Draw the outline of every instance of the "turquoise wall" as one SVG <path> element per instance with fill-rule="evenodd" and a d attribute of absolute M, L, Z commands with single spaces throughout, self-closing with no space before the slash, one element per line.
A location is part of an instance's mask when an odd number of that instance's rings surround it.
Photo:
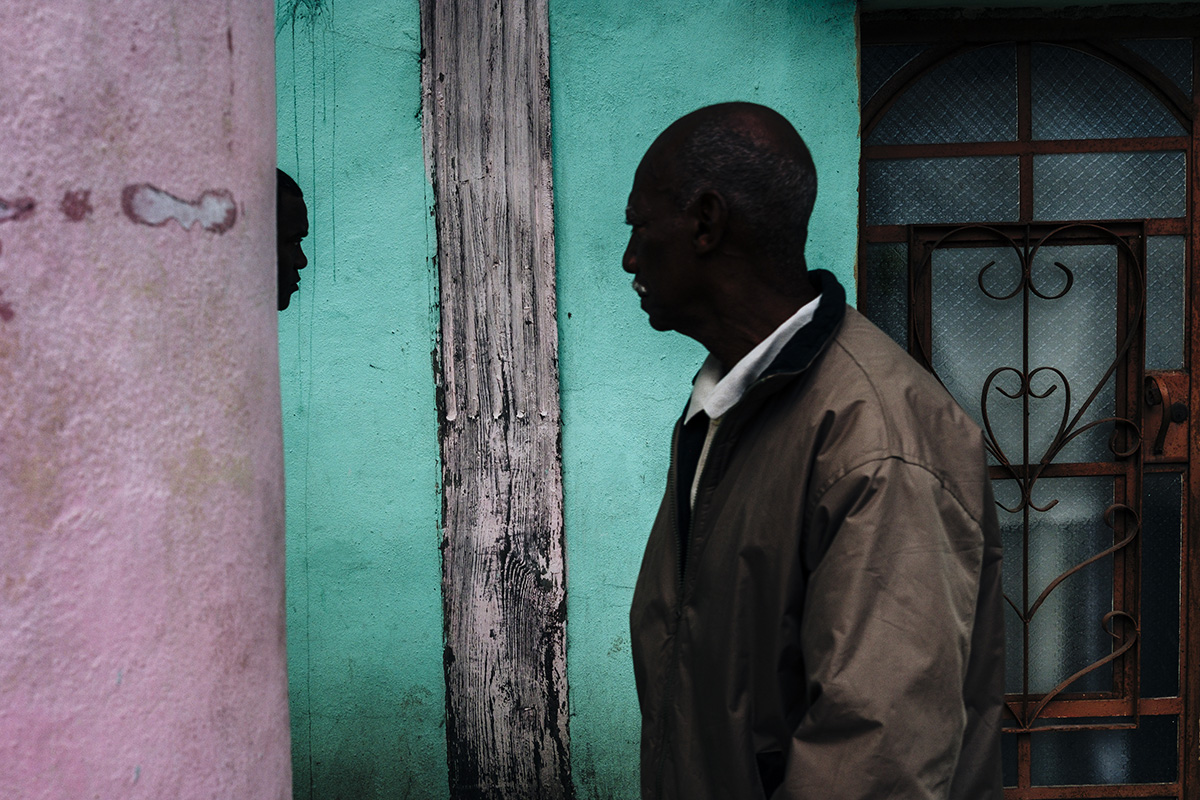
<path fill-rule="evenodd" d="M 1119 0 L 1115 3 L 1104 0 L 986 0 L 982 2 L 975 0 L 861 0 L 861 11 L 928 8 L 959 8 L 977 10 L 994 8 L 1003 9 L 1017 8 L 1026 9 L 1041 9 L 1056 9 L 1076 7 L 1091 7 L 1137 5 L 1167 5 L 1171 0 Z"/>
<path fill-rule="evenodd" d="M 291 309 L 279 315 L 287 480 L 289 664 L 296 794 L 298 798 L 446 798 L 437 423 L 431 360 L 437 329 L 434 241 L 421 144 L 419 14 L 416 0 L 280 0 L 277 46 L 279 163 L 298 179 L 308 198 L 313 233 L 305 246 L 311 262 Z M 669 433 L 704 354 L 695 342 L 649 329 L 619 262 L 628 234 L 622 214 L 634 170 L 649 142 L 671 121 L 702 104 L 738 99 L 771 104 L 794 122 L 813 150 L 821 184 L 808 247 L 810 266 L 831 268 L 851 290 L 855 263 L 859 156 L 855 2 L 849 0 L 550 0 L 551 73 L 568 590 L 568 665 L 573 776 L 581 799 L 636 798 L 638 714 L 629 652 L 627 614 L 643 544 L 665 482 Z M 943 0 L 863 0 L 863 9 L 947 5 Z M 1029 5 L 1028 0 L 994 0 L 990 5 Z"/>
<path fill-rule="evenodd" d="M 419 15 L 416 0 L 279 0 L 277 35 L 279 164 L 299 180 L 309 203 L 312 234 L 304 245 L 311 261 L 290 309 L 279 315 L 287 478 L 289 660 L 296 798 L 442 798 L 447 796 L 441 624 L 437 422 L 430 354 L 436 343 L 436 279 L 420 126 Z M 848 0 L 687 2 L 550 0 L 551 55 L 568 567 L 568 644 L 573 772 L 581 798 L 636 798 L 638 715 L 628 648 L 627 611 L 644 540 L 664 484 L 669 433 L 703 353 L 694 342 L 649 330 L 619 260 L 627 237 L 623 209 L 635 166 L 653 137 L 672 120 L 702 104 L 733 99 L 761 101 L 786 113 L 810 143 L 821 183 L 809 244 L 810 264 L 831 268 L 848 284 L 853 276 L 857 212 L 858 125 L 854 4 Z"/>
<path fill-rule="evenodd" d="M 434 347 L 436 280 L 430 256 L 432 240 L 420 126 L 419 15 L 416 0 L 281 0 L 276 27 L 279 165 L 297 178 L 307 197 L 312 233 L 304 245 L 310 261 L 291 306 L 279 319 L 287 496 L 289 673 L 296 797 L 320 799 L 446 798 L 439 533 L 440 475 L 431 351 Z"/>
<path fill-rule="evenodd" d="M 849 0 L 782 2 L 775 0 L 550 0 L 551 77 L 568 574 L 568 673 L 570 685 L 572 768 L 580 798 L 637 798 L 638 715 L 629 650 L 628 609 L 646 535 L 664 488 L 670 430 L 690 391 L 690 380 L 704 355 L 698 345 L 675 334 L 657 334 L 649 328 L 619 261 L 629 233 L 622 218 L 635 167 L 653 138 L 674 119 L 702 105 L 725 100 L 750 100 L 773 106 L 790 118 L 810 145 L 818 169 L 819 189 L 808 249 L 810 266 L 829 268 L 852 287 L 857 231 L 859 142 L 855 4 Z"/>

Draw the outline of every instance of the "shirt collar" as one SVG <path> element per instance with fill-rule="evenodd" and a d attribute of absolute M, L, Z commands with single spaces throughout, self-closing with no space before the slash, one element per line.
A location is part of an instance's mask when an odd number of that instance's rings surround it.
<path fill-rule="evenodd" d="M 718 419 L 737 404 L 748 389 L 767 368 L 791 338 L 811 321 L 820 303 L 821 295 L 798 310 L 724 374 L 720 364 L 712 354 L 707 357 L 694 381 L 692 394 L 685 416 L 685 422 L 689 421 L 702 409 L 710 419 Z"/>

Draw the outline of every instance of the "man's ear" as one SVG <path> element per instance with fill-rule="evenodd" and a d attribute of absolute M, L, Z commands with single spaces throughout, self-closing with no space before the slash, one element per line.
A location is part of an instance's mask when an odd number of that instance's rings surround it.
<path fill-rule="evenodd" d="M 695 252 L 699 255 L 714 251 L 724 239 L 728 221 L 728 209 L 723 196 L 715 190 L 708 189 L 701 192 L 695 199 L 692 210 L 695 221 L 695 230 L 693 241 Z"/>

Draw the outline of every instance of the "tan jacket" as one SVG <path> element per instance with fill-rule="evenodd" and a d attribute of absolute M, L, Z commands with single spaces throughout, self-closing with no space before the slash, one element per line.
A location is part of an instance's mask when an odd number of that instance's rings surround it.
<path fill-rule="evenodd" d="M 685 563 L 681 568 L 674 456 L 663 503 L 648 541 L 631 608 L 633 657 L 642 720 L 642 798 L 792 798 L 798 800 L 909 799 L 1001 800 L 999 728 L 1004 664 L 999 531 L 979 430 L 934 378 L 844 301 L 844 292 L 829 273 L 812 272 L 824 295 L 813 322 L 799 332 L 736 406 L 722 418 L 700 479 Z"/>

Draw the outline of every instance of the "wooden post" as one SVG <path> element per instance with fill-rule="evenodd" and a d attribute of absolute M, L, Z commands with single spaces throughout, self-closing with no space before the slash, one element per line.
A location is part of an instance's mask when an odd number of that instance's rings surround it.
<path fill-rule="evenodd" d="M 573 795 L 569 769 L 565 635 L 565 597 L 550 126 L 547 0 L 421 0 L 426 160 L 435 197 L 441 311 L 440 402 L 444 508 L 443 575 L 448 756 L 452 798 L 567 798 Z"/>

